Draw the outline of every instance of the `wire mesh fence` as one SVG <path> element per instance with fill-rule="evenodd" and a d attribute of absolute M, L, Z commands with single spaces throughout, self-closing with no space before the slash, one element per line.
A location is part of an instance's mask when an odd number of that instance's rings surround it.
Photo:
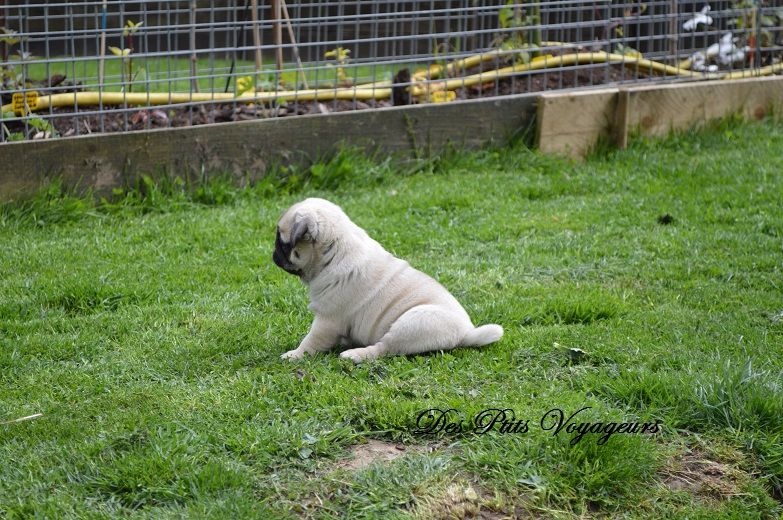
<path fill-rule="evenodd" d="M 542 2 L 427 0 L 290 1 L 276 0 L 102 1 L 28 2 L 0 1 L 1 142 L 320 113 L 418 103 L 435 103 L 546 90 L 637 82 L 731 78 L 780 73 L 783 67 L 783 1 L 750 0 L 621 2 L 608 0 L 561 0 Z"/>

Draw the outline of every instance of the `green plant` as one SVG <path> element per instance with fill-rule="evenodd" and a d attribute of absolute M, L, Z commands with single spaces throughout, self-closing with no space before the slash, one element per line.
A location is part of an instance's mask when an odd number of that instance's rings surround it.
<path fill-rule="evenodd" d="M 730 22 L 736 30 L 745 33 L 743 36 L 749 47 L 754 50 L 761 48 L 774 47 L 783 43 L 783 39 L 780 35 L 783 30 L 783 8 L 777 7 L 769 1 L 761 0 L 737 0 L 732 3 L 732 9 L 740 13 Z M 751 64 L 755 57 L 755 53 L 750 53 Z"/>
<path fill-rule="evenodd" d="M 274 79 L 274 75 L 270 74 L 255 74 L 253 75 L 242 76 L 235 79 L 236 91 L 237 95 L 247 94 L 251 94 L 256 90 L 274 90 L 275 86 Z"/>
<path fill-rule="evenodd" d="M 9 63 L 9 56 L 10 48 L 22 41 L 17 32 L 11 29 L 4 27 L 0 27 L 0 48 L 2 48 L 2 65 L 0 68 L 1 79 L 0 84 L 3 90 L 16 90 L 23 85 L 23 76 L 15 72 L 15 67 Z M 18 51 L 24 60 L 25 55 L 22 51 Z"/>
<path fill-rule="evenodd" d="M 114 55 L 122 58 L 123 65 L 122 69 L 123 81 L 127 86 L 128 93 L 132 91 L 133 82 L 139 79 L 140 75 L 146 74 L 145 68 L 140 68 L 134 73 L 133 65 L 134 37 L 144 22 L 135 23 L 128 19 L 126 24 L 123 28 L 122 35 L 125 44 L 124 48 L 109 46 L 108 49 Z"/>
<path fill-rule="evenodd" d="M 2 67 L 0 67 L 0 72 L 2 75 L 2 80 L 0 83 L 5 91 L 13 80 L 14 85 L 20 81 L 14 73 L 14 67 L 8 63 L 9 48 L 14 45 L 20 42 L 20 38 L 16 37 L 17 32 L 5 27 L 0 27 L 0 46 L 2 50 L 1 56 L 2 60 Z"/>
<path fill-rule="evenodd" d="M 26 119 L 26 125 L 37 131 L 31 134 L 32 139 L 41 139 L 60 136 L 54 126 L 48 120 L 35 116 Z M 10 131 L 7 126 L 3 123 L 2 131 L 7 141 L 20 141 L 25 139 L 25 132 L 21 131 Z M 14 117 L 14 113 L 4 113 L 2 118 L 10 118 Z"/>
<path fill-rule="evenodd" d="M 59 136 L 59 134 L 54 126 L 48 120 L 35 116 L 31 116 L 25 120 L 25 124 L 37 132 L 29 134 L 34 139 L 42 139 Z M 3 123 L 2 130 L 6 140 L 11 141 L 20 141 L 25 139 L 26 135 L 23 130 L 12 131 Z M 3 114 L 2 119 L 15 117 L 15 114 L 8 112 Z"/>
<path fill-rule="evenodd" d="M 516 60 L 526 64 L 531 58 L 537 56 L 541 45 L 541 34 L 539 26 L 541 22 L 539 2 L 533 3 L 529 8 L 525 8 L 513 0 L 507 0 L 505 6 L 498 10 L 498 25 L 502 32 L 496 44 L 502 49 L 511 50 L 524 50 L 517 55 Z"/>
<path fill-rule="evenodd" d="M 324 57 L 328 59 L 333 59 L 335 63 L 336 73 L 338 84 L 346 85 L 351 83 L 345 71 L 345 66 L 348 64 L 351 51 L 342 47 L 338 47 L 324 53 Z"/>
<path fill-rule="evenodd" d="M 39 131 L 38 132 L 39 138 L 57 137 L 59 135 L 57 131 L 53 125 L 48 121 L 39 117 L 31 117 L 27 119 L 27 124 Z"/>
<path fill-rule="evenodd" d="M 23 132 L 19 131 L 11 131 L 4 123 L 0 125 L 0 131 L 2 131 L 5 140 L 12 141 L 19 141 L 24 140 L 25 136 Z M 10 119 L 15 117 L 15 114 L 12 112 L 5 112 L 1 114 L 0 121 L 4 119 Z"/>
<path fill-rule="evenodd" d="M 441 67 L 442 70 L 446 70 L 446 68 L 449 63 L 449 56 L 461 53 L 460 52 L 460 40 L 457 38 L 449 39 L 439 43 L 434 39 L 432 44 L 433 50 L 433 59 L 435 64 Z M 464 72 L 464 70 L 456 70 L 451 71 L 451 75 L 457 76 Z"/>

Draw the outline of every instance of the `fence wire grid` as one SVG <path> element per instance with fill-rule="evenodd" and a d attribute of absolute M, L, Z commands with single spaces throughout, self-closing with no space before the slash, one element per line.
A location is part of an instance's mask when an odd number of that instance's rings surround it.
<path fill-rule="evenodd" d="M 421 0 L 295 1 L 278 0 L 104 1 L 0 2 L 0 60 L 2 113 L 0 142 L 288 116 L 421 103 L 437 103 L 537 91 L 627 83 L 732 78 L 783 72 L 783 0 L 688 1 L 662 0 L 635 2 L 568 0 L 542 2 Z"/>

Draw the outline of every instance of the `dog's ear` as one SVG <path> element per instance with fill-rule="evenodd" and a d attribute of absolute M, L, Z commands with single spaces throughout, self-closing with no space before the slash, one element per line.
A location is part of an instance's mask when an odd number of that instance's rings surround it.
<path fill-rule="evenodd" d="M 317 235 L 317 225 L 315 219 L 310 214 L 297 214 L 295 220 L 295 222 L 292 228 L 290 242 L 291 244 L 296 245 L 300 240 L 314 241 Z"/>

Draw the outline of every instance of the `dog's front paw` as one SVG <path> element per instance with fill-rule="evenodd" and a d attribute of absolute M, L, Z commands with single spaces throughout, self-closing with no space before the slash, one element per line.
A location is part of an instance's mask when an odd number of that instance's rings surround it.
<path fill-rule="evenodd" d="M 367 347 L 350 349 L 342 352 L 339 357 L 343 359 L 349 359 L 355 363 L 359 363 L 375 359 L 380 356 L 379 349 L 375 346 L 371 346 Z"/>
<path fill-rule="evenodd" d="M 294 349 L 287 352 L 281 355 L 281 359 L 286 360 L 298 360 L 303 358 L 304 352 L 298 349 Z"/>
<path fill-rule="evenodd" d="M 342 352 L 338 355 L 342 359 L 348 359 L 356 363 L 360 363 L 364 360 L 363 356 L 355 351 L 361 349 L 353 349 Z"/>

